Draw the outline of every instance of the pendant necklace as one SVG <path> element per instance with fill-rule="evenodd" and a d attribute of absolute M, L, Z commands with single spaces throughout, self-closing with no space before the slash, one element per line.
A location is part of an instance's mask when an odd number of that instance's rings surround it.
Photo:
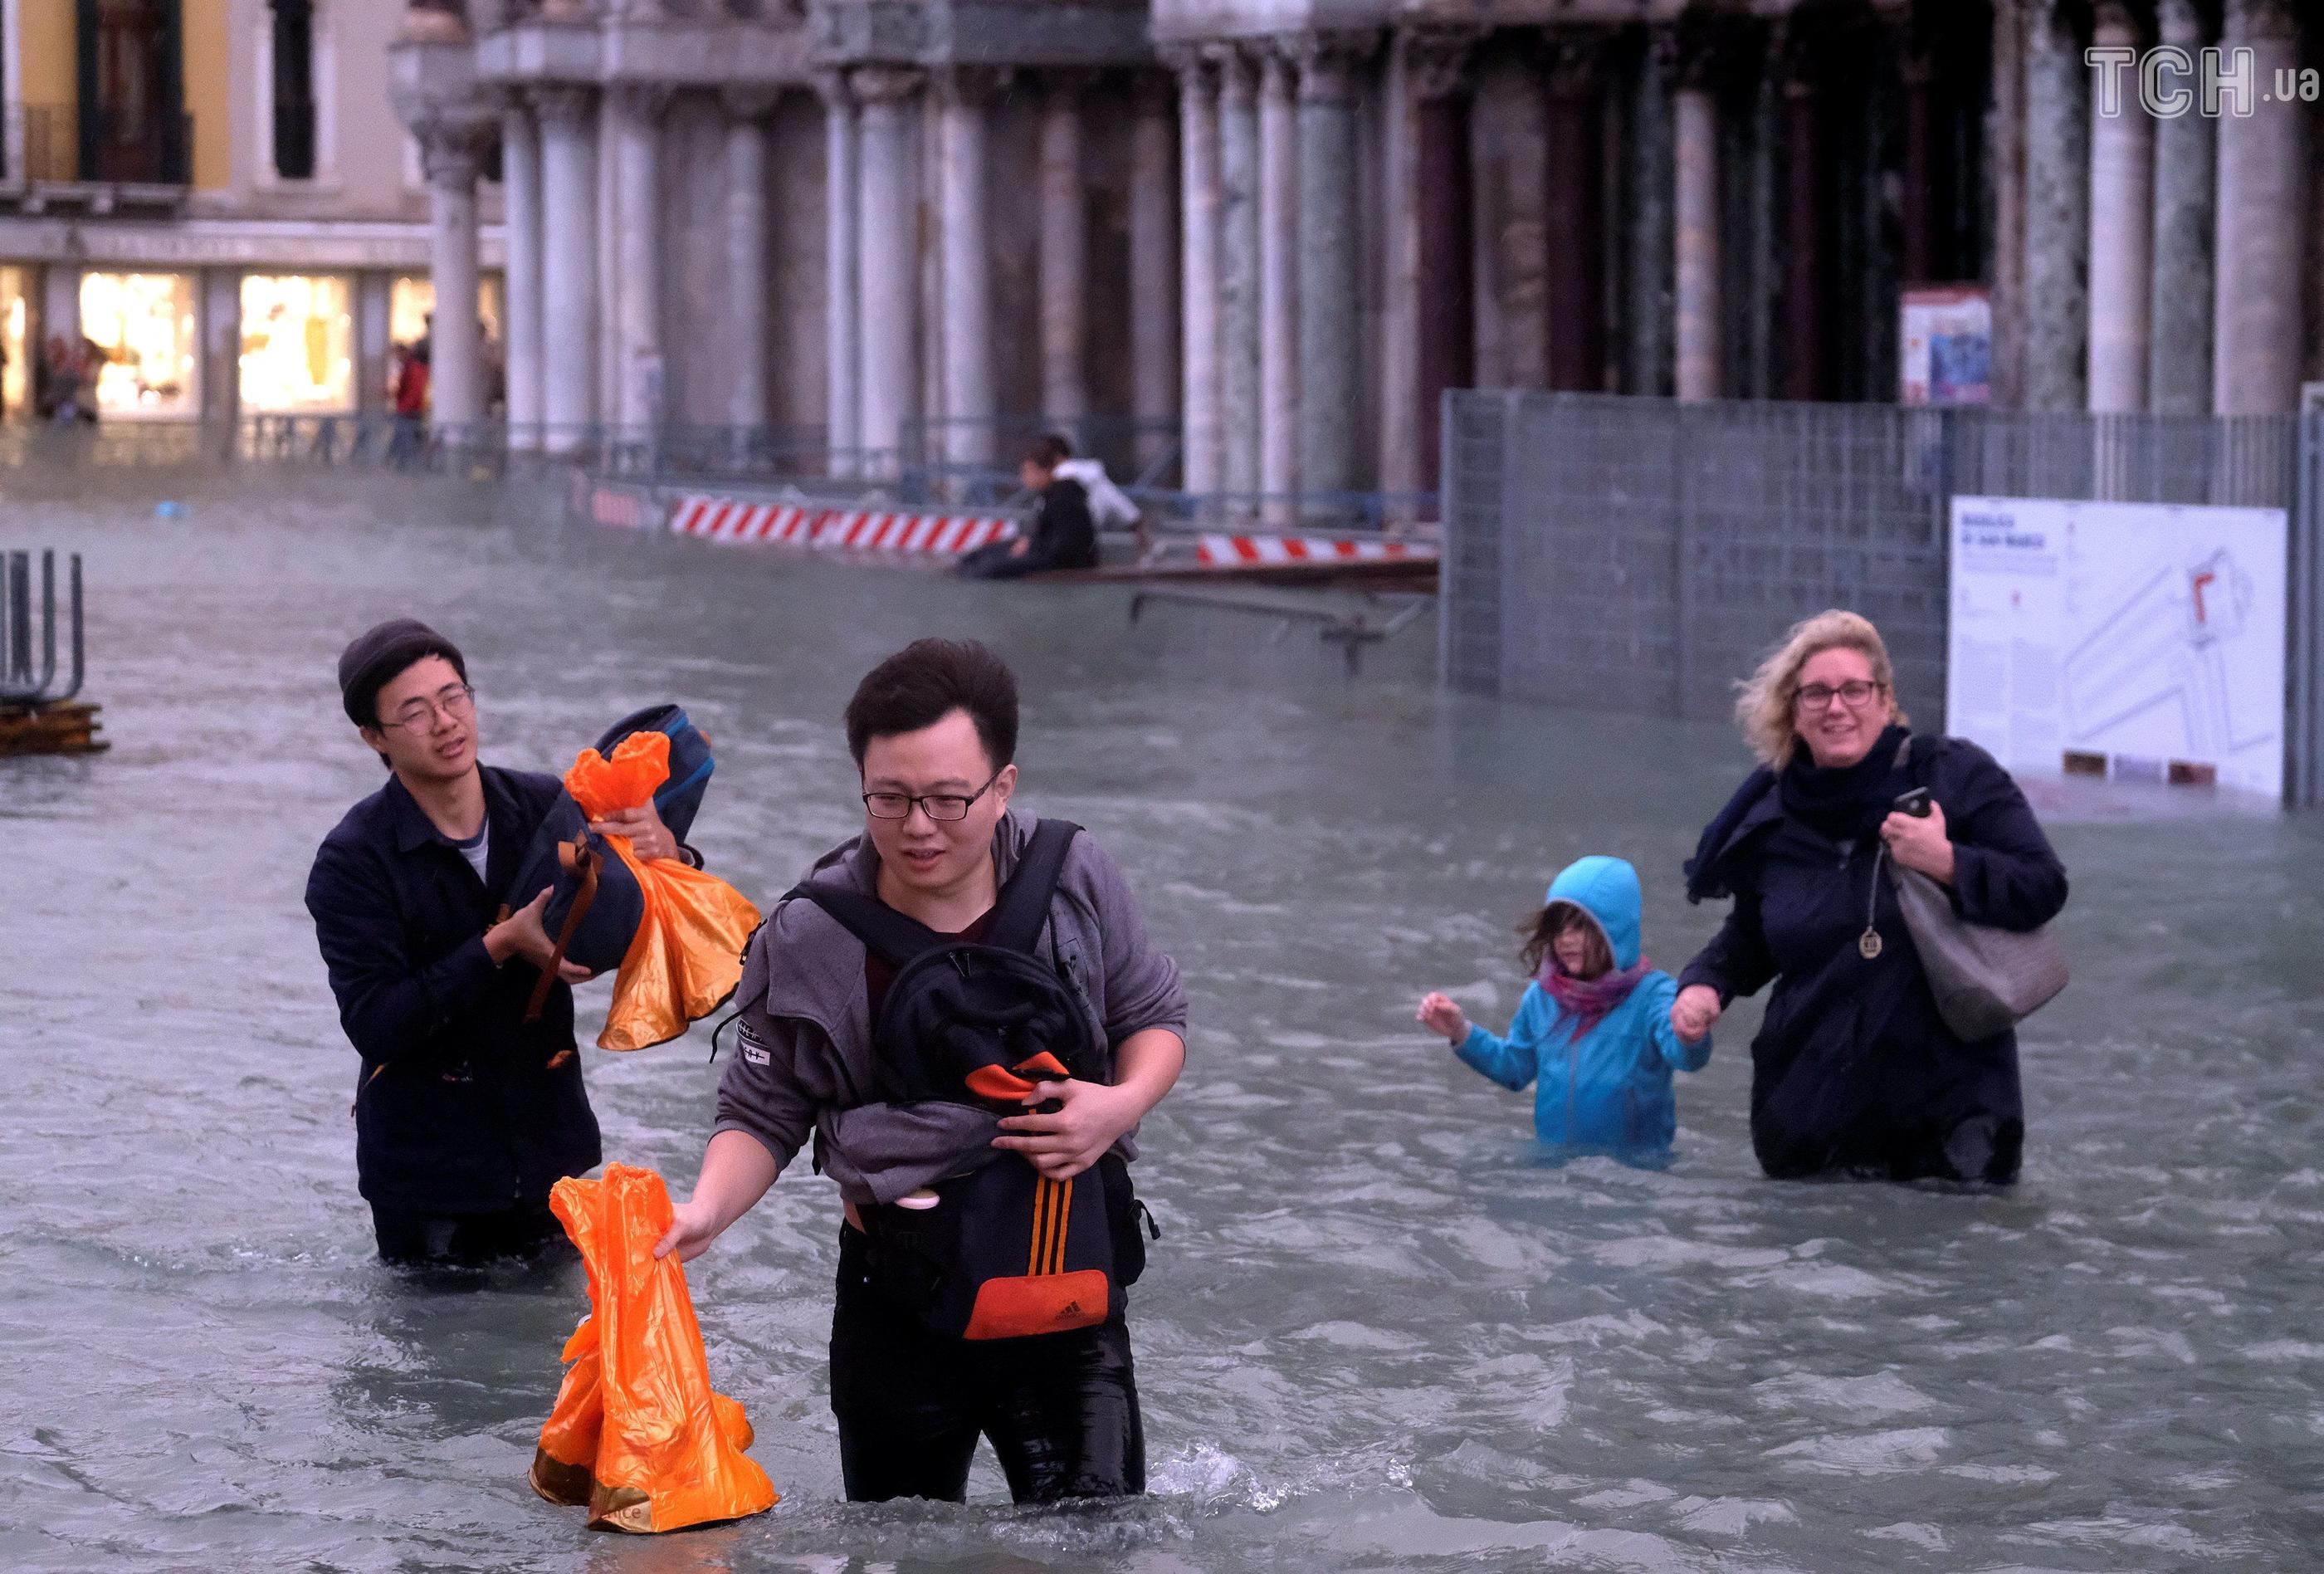
<path fill-rule="evenodd" d="M 1860 956 L 1868 962 L 1877 959 L 1884 951 L 1884 940 L 1876 928 L 1878 884 L 1882 861 L 1885 856 L 1886 847 L 1884 843 L 1876 856 L 1868 905 L 1868 923 L 1858 942 Z"/>

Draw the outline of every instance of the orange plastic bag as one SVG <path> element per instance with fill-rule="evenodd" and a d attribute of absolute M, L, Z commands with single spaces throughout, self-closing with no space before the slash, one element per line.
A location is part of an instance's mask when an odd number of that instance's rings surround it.
<path fill-rule="evenodd" d="M 613 998 L 598 1047 L 613 1051 L 641 1050 L 681 1035 L 690 1022 L 710 1014 L 731 995 L 740 977 L 742 950 L 761 919 L 754 906 L 727 883 L 672 859 L 640 860 L 625 837 L 609 837 L 608 843 L 636 876 L 644 898 L 643 918 L 616 975 Z M 583 749 L 564 779 L 567 790 L 592 820 L 646 803 L 668 778 L 669 738 L 660 732 L 638 732 L 621 740 L 609 761 L 593 749 Z"/>
<path fill-rule="evenodd" d="M 567 1178 L 554 1187 L 550 1204 L 585 1258 L 592 1308 L 561 1353 L 568 1366 L 551 1414 L 543 1427 L 530 1478 L 538 1494 L 553 1503 L 588 1505 L 591 1528 L 655 1533 L 756 1514 L 779 1501 L 767 1476 L 745 1453 L 753 1434 L 740 1403 L 711 1390 L 703 1343 L 681 1266 L 674 1256 L 654 1260 L 651 1249 L 669 1227 L 673 1213 L 662 1180 L 651 1171 L 614 1163 L 601 1180 Z"/>

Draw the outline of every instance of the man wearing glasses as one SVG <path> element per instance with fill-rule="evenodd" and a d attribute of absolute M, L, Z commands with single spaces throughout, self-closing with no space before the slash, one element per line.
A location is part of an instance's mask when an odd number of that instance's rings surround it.
<path fill-rule="evenodd" d="M 1172 1087 L 1183 1065 L 1186 1005 L 1176 963 L 1152 942 L 1121 872 L 1085 832 L 1071 841 L 1049 907 L 1041 956 L 1071 985 L 1111 1067 L 1107 1081 L 1053 1080 L 1035 1085 L 1025 1113 L 999 1119 L 968 1105 L 878 1103 L 871 1032 L 894 974 L 814 901 L 787 901 L 752 943 L 739 990 L 740 1043 L 721 1083 L 717 1118 L 696 1185 L 656 1251 L 690 1259 L 758 1201 L 813 1133 L 818 1169 L 838 1183 L 845 1206 L 831 1351 L 831 1390 L 847 1496 L 862 1502 L 908 1496 L 960 1501 L 980 1434 L 991 1440 L 1018 1502 L 1117 1495 L 1143 1490 L 1143 1442 L 1129 1337 L 1121 1317 L 1072 1331 L 982 1343 L 930 1333 L 880 1289 L 866 1215 L 876 1203 L 912 1207 L 918 1189 L 972 1170 L 994 1149 L 1018 1152 L 1053 1181 L 1135 1158 L 1134 1128 Z M 1033 821 L 1012 811 L 1019 709 L 1014 675 L 982 644 L 924 639 L 883 662 L 864 679 L 845 712 L 847 737 L 861 775 L 863 833 L 821 860 L 808 877 L 871 896 L 941 935 L 976 941 L 985 934 L 998 894 L 1032 839 Z"/>
<path fill-rule="evenodd" d="M 345 1029 L 361 1058 L 355 1107 L 359 1190 L 372 1207 L 379 1253 L 392 1263 L 470 1263 L 530 1252 L 561 1236 L 546 1203 L 553 1182 L 600 1162 L 599 1134 L 575 1050 L 571 986 L 589 975 L 567 962 L 538 1020 L 523 1022 L 528 997 L 554 949 L 541 921 L 547 889 L 508 914 L 501 899 L 561 786 L 556 778 L 479 764 L 475 698 L 458 649 L 427 625 L 404 618 L 374 627 L 347 646 L 337 669 L 346 716 L 391 773 L 383 787 L 351 809 L 318 850 L 305 894 Z M 676 856 L 675 845 L 649 808 L 636 823 L 603 827 L 632 837 L 641 857 Z"/>

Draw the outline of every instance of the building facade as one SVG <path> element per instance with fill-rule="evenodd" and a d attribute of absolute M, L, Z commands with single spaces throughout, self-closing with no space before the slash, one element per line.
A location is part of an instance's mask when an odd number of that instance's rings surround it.
<path fill-rule="evenodd" d="M 1989 297 L 1996 402 L 2029 407 L 2234 414 L 2289 410 L 2324 356 L 2324 182 L 2312 181 L 2321 24 L 2287 0 L 429 0 L 410 11 L 396 70 L 400 107 L 427 152 L 440 256 L 465 281 L 479 173 L 497 149 L 508 199 L 508 412 L 518 445 L 576 448 L 604 429 L 677 422 L 811 431 L 839 465 L 882 466 L 899 454 L 991 463 L 1030 425 L 1132 431 L 1193 491 L 1242 493 L 1427 488 L 1437 473 L 1434 403 L 1444 387 L 1549 387 L 1710 398 L 1895 400 L 1904 292 L 1955 284 Z M 2150 114 L 2135 89 L 2177 87 L 2169 61 L 2093 68 L 2089 45 L 2226 50 L 2220 113 Z M 438 380 L 441 411 L 484 414 L 456 352 Z"/>
<path fill-rule="evenodd" d="M 0 6 L 0 403 L 12 420 L 37 412 L 48 347 L 95 346 L 90 392 L 104 420 L 229 420 L 242 413 L 355 412 L 384 406 L 392 344 L 424 338 L 434 298 L 429 200 L 417 153 L 391 101 L 383 67 L 403 19 L 400 7 L 358 0 L 6 0 Z M 489 188 L 480 264 L 499 267 L 496 188 Z M 482 319 L 491 330 L 500 318 L 497 279 L 482 280 Z"/>

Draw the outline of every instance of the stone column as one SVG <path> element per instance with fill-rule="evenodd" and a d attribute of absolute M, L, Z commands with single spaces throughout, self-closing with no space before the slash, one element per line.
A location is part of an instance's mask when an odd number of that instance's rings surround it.
<path fill-rule="evenodd" d="M 2089 409 L 2097 414 L 2143 412 L 2146 407 L 2153 226 L 2153 123 L 2138 98 L 2135 69 L 2102 64 L 2093 68 L 2089 145 L 2089 335 L 2087 373 Z M 2099 0 L 2093 33 L 2094 47 L 2137 50 L 2142 39 L 2125 0 Z"/>
<path fill-rule="evenodd" d="M 388 371 L 392 359 L 392 275 L 383 271 L 368 270 L 358 274 L 356 283 L 357 408 L 369 415 L 385 412 L 390 407 Z"/>
<path fill-rule="evenodd" d="M 2024 331 L 2024 23 L 2020 0 L 1994 0 L 1990 55 L 1991 97 L 1986 123 L 1987 157 L 1992 199 L 1992 399 L 1997 406 L 2014 409 L 2022 406 Z"/>
<path fill-rule="evenodd" d="M 1221 128 L 1211 65 L 1194 51 L 1177 51 L 1170 58 L 1179 83 L 1182 267 L 1182 486 L 1186 492 L 1200 494 L 1218 491 L 1223 472 L 1221 421 L 1221 317 L 1219 293 L 1220 236 L 1222 214 Z"/>
<path fill-rule="evenodd" d="M 730 427 L 747 431 L 769 424 L 769 227 L 767 208 L 768 116 L 778 99 L 773 91 L 730 89 L 722 97 L 727 117 L 724 140 L 724 230 L 728 321 L 722 326 L 721 336 L 728 338 L 729 376 L 725 417 Z"/>
<path fill-rule="evenodd" d="M 991 78 L 975 68 L 953 67 L 936 79 L 940 158 L 939 180 L 945 453 L 950 463 L 987 466 L 995 460 L 993 423 L 998 412 L 993 356 L 990 212 L 988 201 L 988 112 Z"/>
<path fill-rule="evenodd" d="M 2032 411 L 2080 411 L 2087 406 L 2085 333 L 2089 238 L 2089 77 L 2071 14 L 2061 0 L 2031 0 L 2025 40 L 2025 334 L 2024 404 Z"/>
<path fill-rule="evenodd" d="M 1260 337 L 1258 120 L 1255 61 L 1239 48 L 1225 45 L 1216 54 L 1221 74 L 1221 174 L 1220 298 L 1222 486 L 1224 491 L 1248 495 L 1259 491 L 1261 478 Z"/>
<path fill-rule="evenodd" d="M 509 447 L 521 451 L 537 450 L 541 445 L 544 355 L 542 305 L 543 234 L 540 129 L 529 107 L 518 100 L 505 106 L 502 117 L 505 251 L 503 325 Z"/>
<path fill-rule="evenodd" d="M 422 158 L 430 197 L 430 273 L 436 297 L 430 335 L 432 422 L 438 430 L 473 428 L 483 417 L 479 314 L 476 185 L 479 160 L 478 141 L 472 128 L 438 125 L 421 130 Z M 472 430 L 462 440 L 474 441 Z"/>
<path fill-rule="evenodd" d="M 2162 0 L 2158 8 L 2159 42 L 2185 51 L 2187 70 L 2166 69 L 2155 84 L 2162 94 L 2187 93 L 2185 112 L 2158 118 L 2154 131 L 2154 181 L 2150 310 L 2149 409 L 2154 413 L 2180 417 L 2210 412 L 2216 119 L 2200 112 L 2200 51 L 2208 42 L 2204 19 L 2195 0 Z"/>
<path fill-rule="evenodd" d="M 816 86 L 825 107 L 826 284 L 826 419 L 829 471 L 835 476 L 855 474 L 862 442 L 861 417 L 862 355 L 859 233 L 860 144 L 858 107 L 843 74 L 830 71 L 818 77 Z"/>
<path fill-rule="evenodd" d="M 1711 40 L 1691 38 L 1679 61 L 1681 74 L 1674 102 L 1674 383 L 1677 397 L 1687 400 L 1712 400 L 1720 394 L 1721 325 L 1718 108 L 1709 73 L 1714 69 Z"/>
<path fill-rule="evenodd" d="M 859 217 L 862 385 L 860 440 L 883 471 L 892 471 L 910 435 L 906 430 L 915 412 L 918 363 L 917 358 L 918 199 L 912 101 L 923 81 L 918 70 L 859 68 L 850 74 L 850 87 L 861 105 Z"/>
<path fill-rule="evenodd" d="M 1549 151 L 1545 209 L 1547 246 L 1548 386 L 1557 390 L 1602 392 L 1605 386 L 1604 230 L 1602 118 L 1596 93 L 1603 50 L 1584 36 L 1568 35 L 1556 39 L 1548 75 L 1546 103 Z"/>
<path fill-rule="evenodd" d="M 1472 178 L 1469 154 L 1471 131 L 1466 73 L 1472 41 L 1463 34 L 1423 34 L 1407 37 L 1404 49 L 1418 108 L 1413 199 L 1418 214 L 1416 276 L 1417 314 L 1416 397 L 1422 489 L 1442 486 L 1443 396 L 1446 390 L 1473 386 L 1475 342 Z"/>
<path fill-rule="evenodd" d="M 2227 0 L 2222 41 L 2231 62 L 2238 48 L 2252 51 L 2249 114 L 2240 114 L 2231 94 L 2218 128 L 2215 412 L 2222 416 L 2286 412 L 2296 409 L 2303 356 L 2304 225 L 2307 208 L 2304 160 L 2308 111 L 2302 104 L 2271 101 L 2279 71 L 2292 80 L 2300 65 L 2298 29 L 2290 0 Z"/>
<path fill-rule="evenodd" d="M 1089 400 L 1084 358 L 1087 338 L 1087 209 L 1083 179 L 1081 108 L 1085 79 L 1074 71 L 1049 72 L 1043 85 L 1040 136 L 1040 314 L 1044 415 L 1068 436 L 1074 436 L 1088 413 Z"/>
<path fill-rule="evenodd" d="M 1260 490 L 1277 496 L 1299 489 L 1300 389 L 1299 280 L 1303 238 L 1300 228 L 1300 149 L 1296 65 L 1282 48 L 1269 50 L 1263 58 L 1259 115 L 1259 362 Z"/>
<path fill-rule="evenodd" d="M 1298 288 L 1299 484 L 1307 491 L 1346 492 L 1357 487 L 1361 274 L 1356 135 L 1356 73 L 1374 45 L 1370 34 L 1323 35 L 1303 38 L 1298 133 L 1300 246 Z"/>
<path fill-rule="evenodd" d="M 1667 392 L 1671 338 L 1666 301 L 1674 250 L 1673 171 L 1668 83 L 1675 57 L 1675 35 L 1669 26 L 1656 26 L 1636 64 L 1632 82 L 1631 144 L 1626 156 L 1629 236 L 1625 313 L 1624 392 L 1654 396 Z"/>
<path fill-rule="evenodd" d="M 1180 397 L 1178 346 L 1180 331 L 1177 208 L 1173 189 L 1176 128 L 1167 79 L 1142 72 L 1135 87 L 1129 221 L 1133 411 L 1142 431 L 1137 448 L 1141 468 L 1156 463 L 1167 445 L 1165 431 L 1176 417 Z"/>
<path fill-rule="evenodd" d="M 534 94 L 542 130 L 542 412 L 544 445 L 550 452 L 571 453 L 585 446 L 598 418 L 598 306 L 595 94 L 586 88 L 553 88 Z"/>
<path fill-rule="evenodd" d="M 658 427 L 667 419 L 660 345 L 662 210 L 659 161 L 659 122 L 669 97 L 666 89 L 629 86 L 615 89 L 610 103 L 615 115 L 617 292 L 620 421 L 632 430 Z"/>

